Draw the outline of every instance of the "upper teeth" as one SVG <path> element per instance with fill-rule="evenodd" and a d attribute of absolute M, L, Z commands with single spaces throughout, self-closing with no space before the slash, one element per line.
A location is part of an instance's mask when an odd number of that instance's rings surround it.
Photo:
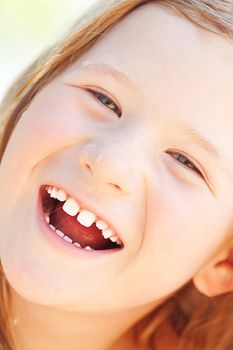
<path fill-rule="evenodd" d="M 96 223 L 97 228 L 99 228 L 101 230 L 106 229 L 108 226 L 105 222 L 101 220 L 97 220 Z"/>
<path fill-rule="evenodd" d="M 67 199 L 63 205 L 63 210 L 68 214 L 71 216 L 73 216 L 77 215 L 77 212 L 78 214 L 80 208 L 78 204 L 74 199 L 70 197 L 70 198 Z"/>
<path fill-rule="evenodd" d="M 96 215 L 91 212 L 87 210 L 81 210 L 78 216 L 77 215 L 77 220 L 83 225 L 87 227 L 89 227 L 94 223 L 96 219 Z"/>
<path fill-rule="evenodd" d="M 77 221 L 83 225 L 89 227 L 95 222 L 98 229 L 102 230 L 102 234 L 105 239 L 109 239 L 121 245 L 122 242 L 118 235 L 101 219 L 97 219 L 96 215 L 90 211 L 85 209 L 80 209 L 79 205 L 75 199 L 69 196 L 61 189 L 54 187 L 50 186 L 46 186 L 46 190 L 50 195 L 50 197 L 57 199 L 62 202 L 65 201 L 62 208 L 68 215 L 73 216 L 77 216 Z"/>

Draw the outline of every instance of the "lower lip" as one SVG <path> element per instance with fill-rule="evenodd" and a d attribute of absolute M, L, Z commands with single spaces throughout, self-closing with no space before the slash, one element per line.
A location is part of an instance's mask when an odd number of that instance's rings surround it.
<path fill-rule="evenodd" d="M 54 232 L 48 225 L 45 219 L 45 216 L 43 211 L 42 204 L 41 190 L 40 189 L 38 197 L 37 210 L 38 208 L 39 225 L 41 229 L 41 231 L 45 233 L 45 238 L 48 242 L 51 245 L 60 250 L 69 254 L 72 254 L 76 256 L 93 257 L 101 257 L 106 256 L 113 255 L 120 252 L 123 248 L 119 248 L 104 250 L 85 250 L 85 249 L 74 246 L 73 244 L 66 241 Z"/>

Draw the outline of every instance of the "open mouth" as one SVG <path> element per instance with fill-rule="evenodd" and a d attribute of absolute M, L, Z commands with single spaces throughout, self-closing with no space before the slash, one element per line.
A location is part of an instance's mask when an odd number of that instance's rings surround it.
<path fill-rule="evenodd" d="M 51 230 L 62 239 L 78 248 L 82 248 L 86 250 L 103 250 L 123 248 L 123 243 L 120 238 L 108 224 L 94 213 L 87 209 L 81 207 L 77 200 L 66 194 L 64 190 L 50 185 L 43 185 L 41 188 L 41 192 L 42 206 L 45 219 Z"/>

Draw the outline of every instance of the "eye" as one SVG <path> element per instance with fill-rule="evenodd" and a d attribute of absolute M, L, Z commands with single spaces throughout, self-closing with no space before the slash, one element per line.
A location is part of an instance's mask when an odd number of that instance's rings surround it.
<path fill-rule="evenodd" d="M 115 113 L 120 117 L 121 117 L 122 113 L 120 109 L 116 103 L 108 96 L 95 90 L 91 89 L 86 89 L 86 90 L 97 98 L 100 102 L 102 104 Z"/>
<path fill-rule="evenodd" d="M 186 157 L 184 155 L 177 152 L 169 152 L 169 154 L 171 154 L 177 161 L 181 163 L 186 167 L 194 171 L 195 172 L 204 179 L 204 177 L 199 169 Z"/>

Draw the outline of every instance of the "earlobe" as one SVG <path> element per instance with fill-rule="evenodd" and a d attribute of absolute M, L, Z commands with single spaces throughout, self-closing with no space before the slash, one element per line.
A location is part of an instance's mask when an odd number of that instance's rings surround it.
<path fill-rule="evenodd" d="M 197 290 L 201 293 L 209 297 L 213 297 L 233 291 L 233 249 L 231 249 L 230 254 L 228 251 L 227 258 L 223 259 L 216 259 L 209 264 L 204 267 L 200 270 L 197 273 L 193 278 L 193 282 Z"/>

